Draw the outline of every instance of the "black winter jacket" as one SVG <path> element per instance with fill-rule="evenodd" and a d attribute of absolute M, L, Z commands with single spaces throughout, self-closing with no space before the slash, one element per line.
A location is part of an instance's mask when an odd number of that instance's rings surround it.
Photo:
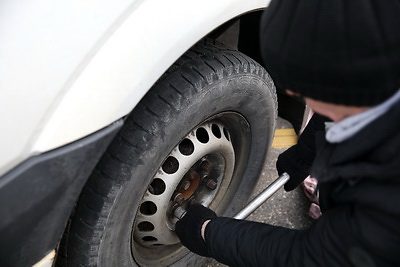
<path fill-rule="evenodd" d="M 317 155 L 312 168 L 312 175 L 319 180 L 320 203 L 323 214 L 311 227 L 305 230 L 293 230 L 259 223 L 220 217 L 211 221 L 206 228 L 205 238 L 209 254 L 221 262 L 233 266 L 269 266 L 273 267 L 286 266 L 356 266 L 363 267 L 400 266 L 400 103 L 397 103 L 390 111 L 368 125 L 353 137 L 339 144 L 331 144 L 325 141 L 324 135 L 317 136 Z"/>

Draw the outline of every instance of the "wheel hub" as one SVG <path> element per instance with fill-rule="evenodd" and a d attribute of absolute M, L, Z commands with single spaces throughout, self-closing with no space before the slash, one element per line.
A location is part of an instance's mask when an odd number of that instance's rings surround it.
<path fill-rule="evenodd" d="M 173 230 L 177 220 L 176 213 L 186 209 L 191 203 L 198 203 L 216 209 L 231 181 L 235 164 L 234 150 L 229 133 L 224 125 L 217 121 L 210 121 L 203 124 L 191 131 L 171 152 L 157 172 L 145 193 L 135 219 L 133 235 L 133 239 L 139 246 L 150 249 L 159 246 L 166 246 L 178 244 L 179 240 Z"/>

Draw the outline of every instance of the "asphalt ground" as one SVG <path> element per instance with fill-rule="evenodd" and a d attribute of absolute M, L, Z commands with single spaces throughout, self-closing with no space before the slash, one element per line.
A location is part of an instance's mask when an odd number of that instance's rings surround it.
<path fill-rule="evenodd" d="M 291 192 L 285 192 L 283 187 L 252 214 L 249 216 L 247 220 L 255 221 L 265 223 L 272 225 L 281 226 L 293 229 L 302 229 L 306 228 L 312 223 L 312 219 L 308 215 L 308 210 L 311 203 L 304 194 L 300 186 Z M 267 158 L 258 184 L 250 198 L 251 199 L 259 193 L 278 177 L 275 165 L 278 155 L 296 142 L 297 138 L 290 123 L 278 117 L 277 124 L 273 143 Z M 214 260 L 210 259 L 203 267 L 212 267 L 216 266 L 223 267 L 227 265 L 221 264 Z"/>

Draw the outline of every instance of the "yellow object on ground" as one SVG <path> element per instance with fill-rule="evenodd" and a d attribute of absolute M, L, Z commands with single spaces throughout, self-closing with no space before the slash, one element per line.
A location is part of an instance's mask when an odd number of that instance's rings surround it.
<path fill-rule="evenodd" d="M 288 148 L 296 144 L 298 139 L 298 137 L 293 128 L 290 129 L 279 129 L 275 130 L 275 133 L 274 138 L 272 144 L 272 148 Z"/>

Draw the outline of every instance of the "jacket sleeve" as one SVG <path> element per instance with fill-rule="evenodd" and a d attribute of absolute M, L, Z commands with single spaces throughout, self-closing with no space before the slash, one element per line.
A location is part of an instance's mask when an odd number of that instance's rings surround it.
<path fill-rule="evenodd" d="M 360 244 L 358 240 L 362 240 L 362 236 L 369 233 L 363 232 L 357 216 L 351 208 L 337 208 L 325 213 L 309 228 L 305 230 L 295 230 L 254 222 L 221 217 L 211 221 L 207 226 L 205 239 L 209 253 L 217 260 L 230 266 L 267 266 L 276 267 L 305 266 L 309 267 L 316 266 L 370 266 L 365 264 L 368 260 L 370 249 L 365 248 L 365 243 Z M 359 255 L 364 255 L 360 261 Z M 354 258 L 351 251 L 355 251 Z"/>

